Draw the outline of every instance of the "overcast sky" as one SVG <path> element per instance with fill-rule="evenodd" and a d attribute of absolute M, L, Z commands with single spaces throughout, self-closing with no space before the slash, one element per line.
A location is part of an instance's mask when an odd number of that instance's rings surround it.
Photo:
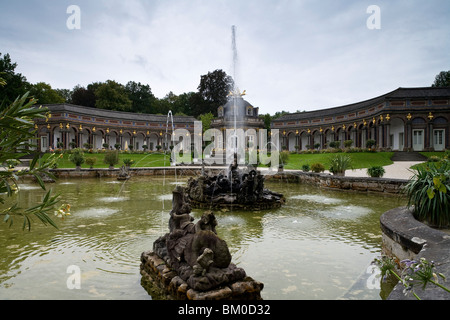
<path fill-rule="evenodd" d="M 289 1 L 249 0 L 163 0 L 159 1 L 73 0 L 10 1 L 0 0 L 0 52 L 10 54 L 13 61 L 19 64 L 16 71 L 22 73 L 30 83 L 47 82 L 54 88 L 72 88 L 78 84 L 84 86 L 97 81 L 114 80 L 123 84 L 132 81 L 148 84 L 157 97 L 162 98 L 170 91 L 178 94 L 197 90 L 201 76 L 217 69 L 233 74 L 231 30 L 233 24 L 237 29 L 236 40 L 239 60 L 236 79 L 240 89 L 247 92 L 246 100 L 260 108 L 260 113 L 274 113 L 278 111 L 315 110 L 358 102 L 384 94 L 401 87 L 417 87 L 430 86 L 439 72 L 450 69 L 450 0 L 392 0 L 388 1 L 374 0 L 293 0 Z M 67 21 L 72 15 L 66 11 L 71 4 L 80 7 L 80 29 L 68 29 Z M 367 10 L 372 4 L 381 8 L 380 20 L 373 20 Z M 380 25 L 380 29 L 368 29 L 367 19 Z"/>

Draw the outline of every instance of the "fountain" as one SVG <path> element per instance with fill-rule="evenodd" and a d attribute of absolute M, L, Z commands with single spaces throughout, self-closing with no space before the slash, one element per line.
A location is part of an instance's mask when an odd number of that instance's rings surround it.
<path fill-rule="evenodd" d="M 246 115 L 245 109 L 246 105 L 242 97 L 246 94 L 245 90 L 241 93 L 237 86 L 237 72 L 238 56 L 236 42 L 236 27 L 232 25 L 232 54 L 234 87 L 230 92 L 228 96 L 228 102 L 224 107 L 224 118 L 232 121 L 232 129 L 231 139 L 227 139 L 227 150 L 231 150 L 227 155 L 226 163 L 231 163 L 225 172 L 214 175 L 206 172 L 203 166 L 201 175 L 197 178 L 190 178 L 187 183 L 186 192 L 188 196 L 188 200 L 193 208 L 211 209 L 219 209 L 224 208 L 242 210 L 260 210 L 278 208 L 286 201 L 283 195 L 264 188 L 264 176 L 253 165 L 248 165 L 242 169 L 237 166 L 245 156 L 244 149 L 244 141 L 245 137 L 237 134 L 238 126 L 237 118 L 243 119 Z"/>
<path fill-rule="evenodd" d="M 190 215 L 191 207 L 206 209 L 214 209 L 226 207 L 234 209 L 249 210 L 269 209 L 279 207 L 285 202 L 284 196 L 264 188 L 264 176 L 250 165 L 244 170 L 238 167 L 238 158 L 237 119 L 238 114 L 243 115 L 243 110 L 237 110 L 241 105 L 235 101 L 243 96 L 236 87 L 229 96 L 231 109 L 228 117 L 234 116 L 232 142 L 227 147 L 232 153 L 233 158 L 230 165 L 223 174 L 213 175 L 206 172 L 203 163 L 202 174 L 197 178 L 189 178 L 186 187 L 178 185 L 172 193 L 172 207 L 169 220 L 169 232 L 158 238 L 153 244 L 153 250 L 141 253 L 141 267 L 142 283 L 150 283 L 150 288 L 158 287 L 161 294 L 172 299 L 205 300 L 231 300 L 235 299 L 256 300 L 262 299 L 260 293 L 263 288 L 263 284 L 247 276 L 245 271 L 231 262 L 232 258 L 226 242 L 218 237 L 216 230 L 217 221 L 212 211 L 205 211 L 200 220 L 194 224 L 194 218 Z M 232 30 L 233 42 L 233 62 L 234 76 L 236 76 L 237 53 L 235 38 L 235 26 Z M 166 138 L 170 113 L 169 113 L 166 128 Z"/>
<path fill-rule="evenodd" d="M 201 175 L 197 178 L 192 177 L 188 180 L 186 188 L 187 200 L 193 208 L 210 209 L 220 209 L 225 208 L 235 210 L 243 210 L 247 211 L 273 209 L 281 207 L 285 202 L 285 198 L 282 194 L 269 190 L 264 187 L 264 175 L 251 165 L 242 169 L 238 167 L 238 160 L 237 155 L 235 152 L 233 162 L 225 172 L 214 175 L 203 169 Z"/>
<path fill-rule="evenodd" d="M 131 177 L 128 169 L 123 165 L 122 165 L 119 172 L 117 179 L 118 180 L 120 181 L 127 180 Z"/>
<path fill-rule="evenodd" d="M 232 258 L 226 242 L 218 237 L 216 232 L 217 220 L 212 212 L 205 212 L 197 223 L 193 223 L 194 219 L 190 214 L 191 210 L 185 188 L 177 186 L 173 192 L 172 205 L 169 221 L 169 232 L 157 239 L 153 244 L 153 251 L 143 252 L 141 256 L 141 268 L 142 282 L 156 284 L 163 295 L 172 299 L 191 300 L 230 300 L 234 299 L 257 300 L 261 299 L 260 293 L 263 288 L 263 284 L 247 276 L 245 271 L 231 262 Z"/>

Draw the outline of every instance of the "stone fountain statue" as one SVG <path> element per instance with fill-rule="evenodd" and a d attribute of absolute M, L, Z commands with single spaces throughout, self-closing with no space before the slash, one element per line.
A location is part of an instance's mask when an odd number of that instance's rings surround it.
<path fill-rule="evenodd" d="M 128 169 L 127 170 L 123 164 L 122 167 L 121 167 L 118 175 L 117 180 L 127 180 L 131 177 L 130 176 Z"/>
<path fill-rule="evenodd" d="M 172 207 L 169 220 L 169 232 L 156 240 L 153 244 L 153 252 L 144 252 L 141 257 L 141 274 L 146 277 L 163 279 L 158 281 L 172 298 L 191 299 L 261 299 L 260 294 L 264 284 L 247 277 L 244 270 L 231 263 L 232 258 L 226 242 L 218 237 L 216 230 L 217 221 L 213 213 L 208 211 L 203 214 L 200 220 L 194 223 L 194 218 L 190 215 L 191 209 L 184 187 L 177 186 L 173 193 Z"/>
<path fill-rule="evenodd" d="M 243 169 L 238 168 L 237 156 L 235 153 L 234 160 L 230 165 L 227 172 L 214 175 L 210 174 L 203 170 L 201 175 L 197 178 L 190 178 L 187 183 L 186 192 L 189 201 L 194 208 L 215 208 L 231 208 L 243 210 L 260 210 L 277 208 L 286 202 L 283 195 L 264 188 L 264 176 L 252 166 L 248 166 Z"/>

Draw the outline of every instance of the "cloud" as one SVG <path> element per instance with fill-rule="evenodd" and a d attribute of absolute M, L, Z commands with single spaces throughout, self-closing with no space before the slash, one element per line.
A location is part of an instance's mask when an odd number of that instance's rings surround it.
<path fill-rule="evenodd" d="M 133 80 L 150 85 L 155 95 L 163 98 L 170 90 L 177 94 L 197 90 L 201 75 L 219 68 L 232 75 L 231 26 L 236 25 L 239 60 L 237 80 L 242 90 L 247 90 L 247 99 L 263 113 L 281 111 L 310 110 L 357 102 L 383 94 L 402 86 L 429 86 L 440 71 L 447 70 L 450 53 L 448 38 L 450 5 L 447 0 L 417 1 L 347 1 L 325 0 L 321 1 L 265 0 L 227 1 L 181 0 L 123 1 L 114 0 L 92 1 L 78 0 L 77 4 L 81 9 L 81 30 L 67 30 L 66 25 L 68 1 L 49 1 L 13 1 L 0 3 L 0 53 L 10 53 L 20 72 L 32 82 L 46 81 L 56 88 L 72 88 L 76 85 L 111 79 L 123 83 Z M 367 6 L 377 4 L 381 9 L 381 30 L 370 30 L 366 28 Z"/>

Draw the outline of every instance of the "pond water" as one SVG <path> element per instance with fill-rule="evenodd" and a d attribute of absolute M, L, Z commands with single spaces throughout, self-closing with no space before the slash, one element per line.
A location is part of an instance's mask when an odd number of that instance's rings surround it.
<path fill-rule="evenodd" d="M 71 216 L 63 220 L 54 217 L 60 229 L 43 225 L 35 218 L 31 232 L 21 230 L 22 221 L 18 218 L 10 229 L 6 223 L 0 224 L 0 299 L 152 299 L 141 285 L 139 269 L 141 252 L 151 249 L 154 241 L 168 231 L 168 220 L 171 207 L 171 192 L 177 184 L 185 182 L 188 178 L 134 177 L 125 183 L 112 179 L 61 180 L 49 186 L 54 192 L 61 193 L 61 200 L 71 204 Z M 405 200 L 399 197 L 325 190 L 308 185 L 279 181 L 266 181 L 267 188 L 284 194 L 287 199 L 286 205 L 276 210 L 256 212 L 215 212 L 218 223 L 217 234 L 227 242 L 235 264 L 245 269 L 248 275 L 264 283 L 263 298 L 278 300 L 311 299 L 380 299 L 379 281 L 371 266 L 372 259 L 380 255 L 381 245 L 380 216 L 387 210 L 404 205 Z M 21 184 L 21 191 L 15 196 L 22 207 L 29 207 L 41 200 L 45 192 L 32 183 Z M 69 289 L 68 283 L 73 271 L 72 266 L 76 266 L 81 272 L 80 288 Z M 193 210 L 192 215 L 197 219 L 202 215 L 202 210 Z"/>

